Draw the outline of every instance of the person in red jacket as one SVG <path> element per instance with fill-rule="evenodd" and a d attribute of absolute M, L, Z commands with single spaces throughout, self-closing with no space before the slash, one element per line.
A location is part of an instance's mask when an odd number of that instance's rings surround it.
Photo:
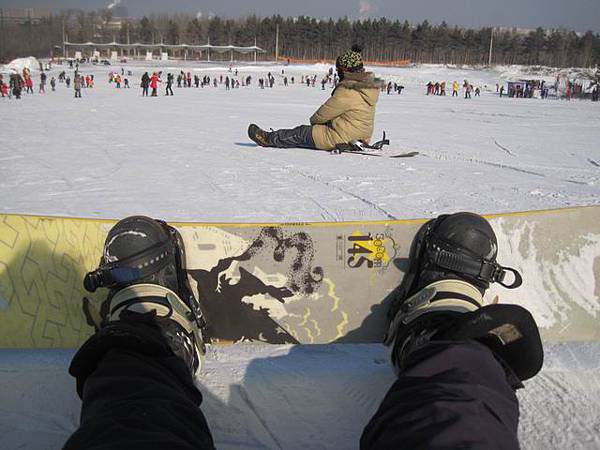
<path fill-rule="evenodd" d="M 156 72 L 154 72 L 150 79 L 150 87 L 152 90 L 151 96 L 157 96 L 157 92 L 158 84 L 160 81 L 160 80 Z"/>
<path fill-rule="evenodd" d="M 31 77 L 32 76 L 27 76 L 26 80 L 25 78 L 26 92 L 33 94 L 33 81 Z"/>

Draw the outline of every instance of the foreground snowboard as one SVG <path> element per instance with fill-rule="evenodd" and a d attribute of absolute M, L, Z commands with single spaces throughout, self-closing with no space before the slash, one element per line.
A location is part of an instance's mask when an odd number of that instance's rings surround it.
<path fill-rule="evenodd" d="M 280 343 L 380 342 L 387 327 L 386 313 L 395 288 L 401 281 L 412 239 L 424 220 L 371 222 L 266 224 L 228 224 L 172 223 L 180 230 L 186 245 L 190 282 L 199 295 L 208 324 L 206 334 L 216 343 L 250 340 Z M 75 347 L 94 331 L 90 324 L 106 294 L 102 288 L 91 297 L 82 287 L 84 274 L 97 266 L 105 236 L 115 221 L 11 215 L 0 215 L 0 347 L 42 348 L 47 347 Z M 597 317 L 600 312 L 600 207 L 576 208 L 489 216 L 499 240 L 499 263 L 520 269 L 525 284 L 514 292 L 495 287 L 488 292 L 486 300 L 520 304 L 532 310 L 546 339 L 563 340 L 600 339 Z"/>

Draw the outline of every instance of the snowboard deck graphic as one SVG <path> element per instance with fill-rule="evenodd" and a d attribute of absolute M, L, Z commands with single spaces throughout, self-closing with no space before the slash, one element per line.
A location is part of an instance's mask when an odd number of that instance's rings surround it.
<path fill-rule="evenodd" d="M 180 230 L 186 245 L 188 273 L 192 286 L 198 293 L 208 324 L 205 334 L 217 343 L 251 340 L 277 343 L 380 342 L 387 327 L 386 313 L 395 288 L 400 282 L 407 267 L 407 257 L 413 237 L 425 220 L 317 223 L 251 224 L 171 223 Z M 84 273 L 97 267 L 106 233 L 116 221 L 106 220 L 0 214 L 0 348 L 18 348 L 77 347 L 94 331 L 88 323 L 106 295 L 106 290 L 100 289 L 92 295 L 82 288 Z M 513 292 L 496 286 L 486 293 L 486 300 L 520 304 L 531 310 L 538 321 L 546 340 L 600 340 L 600 329 L 597 318 L 600 311 L 600 207 L 596 206 L 487 216 L 499 237 L 499 263 L 520 269 L 525 284 Z"/>

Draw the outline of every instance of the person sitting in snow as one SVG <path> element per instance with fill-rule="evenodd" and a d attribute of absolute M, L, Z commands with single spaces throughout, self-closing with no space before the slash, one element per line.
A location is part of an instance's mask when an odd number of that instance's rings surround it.
<path fill-rule="evenodd" d="M 289 148 L 296 147 L 324 150 L 331 150 L 342 144 L 348 144 L 354 141 L 363 141 L 368 143 L 373 133 L 374 125 L 375 109 L 383 81 L 374 77 L 373 73 L 365 72 L 359 47 L 354 47 L 337 58 L 336 64 L 338 73 L 341 81 L 333 91 L 332 95 L 315 113 L 310 119 L 310 125 L 301 125 L 293 129 L 282 129 L 271 132 L 266 132 L 253 123 L 248 128 L 248 136 L 260 146 L 267 147 Z"/>

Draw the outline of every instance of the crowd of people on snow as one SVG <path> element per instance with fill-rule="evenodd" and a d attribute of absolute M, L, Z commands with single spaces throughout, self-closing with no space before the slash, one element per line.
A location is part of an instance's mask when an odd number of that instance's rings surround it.
<path fill-rule="evenodd" d="M 321 76 L 317 74 L 301 75 L 299 80 L 294 75 L 287 74 L 282 68 L 278 83 L 275 75 L 271 72 L 254 80 L 252 75 L 241 75 L 237 69 L 230 66 L 228 73 L 211 76 L 181 70 L 177 73 L 168 72 L 165 77 L 162 71 L 146 72 L 141 76 L 140 86 L 142 90 L 142 96 L 156 97 L 163 94 L 159 93 L 160 85 L 164 86 L 164 96 L 174 96 L 173 87 L 182 88 L 224 87 L 227 91 L 251 86 L 254 81 L 259 89 L 271 89 L 278 85 L 285 87 L 297 84 L 314 88 L 320 86 L 323 91 L 328 88 L 335 89 L 341 81 L 332 67 Z M 45 94 L 47 83 L 54 92 L 60 84 L 74 89 L 74 97 L 81 98 L 83 89 L 94 88 L 94 74 L 81 74 L 79 63 L 70 62 L 74 71 L 72 77 L 64 70 L 59 73 L 57 78 L 48 76 L 47 70 L 41 70 L 37 87 L 38 93 Z M 508 83 L 507 87 L 503 84 L 496 83 L 496 93 L 499 97 L 520 98 L 548 98 L 551 89 L 557 90 L 556 84 L 551 87 L 543 81 L 533 83 L 524 82 L 520 84 Z M 6 75 L 0 74 L 0 96 L 19 99 L 24 93 L 33 94 L 35 84 L 30 70 L 26 68 L 19 73 L 12 73 L 5 79 Z M 458 97 L 462 95 L 466 99 L 481 96 L 482 88 L 464 80 L 462 84 L 455 80 L 450 84 L 445 81 L 429 81 L 426 85 L 426 96 L 446 96 L 451 87 L 451 97 Z M 121 70 L 108 72 L 108 82 L 117 89 L 127 89 L 131 87 L 132 70 Z M 381 84 L 381 92 L 400 95 L 406 87 L 396 81 L 386 81 Z M 582 86 L 569 80 L 562 96 L 568 100 L 574 97 L 581 97 Z M 591 101 L 599 101 L 599 86 L 595 85 L 589 90 Z"/>
<path fill-rule="evenodd" d="M 58 74 L 58 79 L 52 75 L 49 81 L 46 71 L 41 71 L 39 78 L 38 94 L 46 94 L 46 85 L 49 84 L 51 91 L 56 91 L 57 83 L 64 84 L 68 89 L 73 83 L 74 94 L 75 98 L 81 98 L 81 92 L 82 88 L 94 88 L 94 75 L 82 75 L 77 68 L 73 75 L 73 79 L 63 71 Z M 25 68 L 20 72 L 10 73 L 8 81 L 4 80 L 4 75 L 0 73 L 0 93 L 1 97 L 20 99 L 24 93 L 29 94 L 34 94 L 34 82 L 30 69 Z"/>
<path fill-rule="evenodd" d="M 447 95 L 447 81 L 437 82 L 429 81 L 426 86 L 426 95 L 445 96 Z M 466 78 L 463 82 L 462 86 L 464 93 L 464 98 L 468 99 L 472 98 L 472 94 L 477 97 L 481 95 L 481 87 L 474 87 Z M 452 97 L 459 97 L 460 86 L 461 87 L 458 81 L 454 80 L 451 85 L 452 91 Z"/>

